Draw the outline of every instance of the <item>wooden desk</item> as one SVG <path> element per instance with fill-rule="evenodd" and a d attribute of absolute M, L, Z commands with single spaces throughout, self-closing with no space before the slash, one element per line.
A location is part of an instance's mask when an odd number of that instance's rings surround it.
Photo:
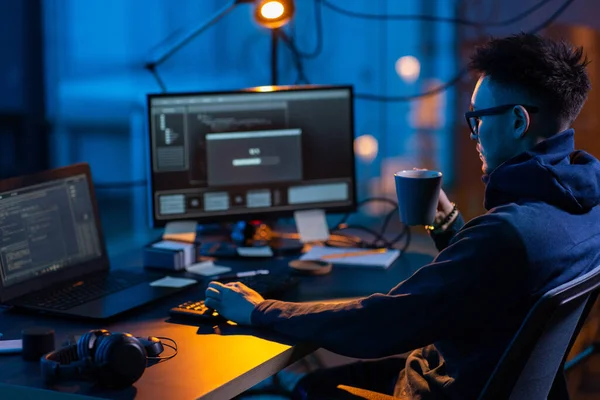
<path fill-rule="evenodd" d="M 91 329 L 104 328 L 114 332 L 129 332 L 137 336 L 165 336 L 176 340 L 180 352 L 175 358 L 147 368 L 142 378 L 129 389 L 118 391 L 104 391 L 86 382 L 61 384 L 52 388 L 59 391 L 104 398 L 127 399 L 160 399 L 165 398 L 188 399 L 226 399 L 236 396 L 279 371 L 314 350 L 312 346 L 293 343 L 286 338 L 253 329 L 226 325 L 216 330 L 210 326 L 190 326 L 166 322 L 169 308 L 185 300 L 202 298 L 207 282 L 203 282 L 175 296 L 141 307 L 104 324 L 86 321 L 67 320 L 59 318 L 34 314 L 20 314 L 4 311 L 0 313 L 0 332 L 4 333 L 4 339 L 19 339 L 21 329 L 34 326 L 48 326 L 56 331 L 57 346 L 65 340 L 68 335 L 80 335 Z M 407 253 L 387 270 L 378 270 L 336 267 L 330 275 L 303 278 L 298 288 L 287 296 L 285 300 L 298 301 L 308 301 L 369 295 L 375 292 L 386 292 L 430 260 L 431 255 Z M 38 362 L 23 362 L 20 356 L 0 356 L 0 383 L 37 388 L 43 387 Z M 287 259 L 275 259 L 271 261 L 224 261 L 236 270 L 255 269 L 259 265 L 270 269 L 287 268 Z M 113 266 L 126 267 L 140 266 L 141 252 L 133 252 L 113 261 Z M 4 397 L 0 386 L 0 398 Z"/>

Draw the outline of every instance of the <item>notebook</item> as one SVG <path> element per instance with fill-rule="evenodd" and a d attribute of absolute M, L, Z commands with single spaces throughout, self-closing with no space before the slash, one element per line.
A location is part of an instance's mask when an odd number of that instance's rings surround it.
<path fill-rule="evenodd" d="M 375 250 L 360 248 L 341 248 L 318 246 L 313 246 L 309 251 L 300 257 L 301 260 L 321 260 L 333 263 L 348 266 L 377 267 L 387 269 L 399 256 L 402 251 L 395 249 L 385 249 Z"/>

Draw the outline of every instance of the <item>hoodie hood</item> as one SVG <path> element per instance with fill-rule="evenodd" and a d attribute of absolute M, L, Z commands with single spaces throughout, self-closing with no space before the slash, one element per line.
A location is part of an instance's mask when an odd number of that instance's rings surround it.
<path fill-rule="evenodd" d="M 568 129 L 538 144 L 531 149 L 512 158 L 500 166 L 489 175 L 484 175 L 483 180 L 486 185 L 484 204 L 486 210 L 505 204 L 525 200 L 536 200 L 551 204 L 571 213 L 584 213 L 600 203 L 600 161 L 586 152 L 574 150 L 574 129 Z"/>

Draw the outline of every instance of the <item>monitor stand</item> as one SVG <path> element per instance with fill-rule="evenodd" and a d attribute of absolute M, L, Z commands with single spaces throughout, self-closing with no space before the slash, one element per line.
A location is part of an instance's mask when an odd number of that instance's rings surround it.
<path fill-rule="evenodd" d="M 301 253 L 304 246 L 298 239 L 288 237 L 275 233 L 272 222 L 257 221 L 247 222 L 239 222 L 227 228 L 221 225 L 220 227 L 213 226 L 212 229 L 203 229 L 204 233 L 212 237 L 206 242 L 202 243 L 200 252 L 203 256 L 226 257 L 238 257 L 237 247 L 262 247 L 267 246 L 271 248 L 273 255 L 277 256 L 286 255 L 293 255 Z"/>
<path fill-rule="evenodd" d="M 274 222 L 257 221 L 247 222 L 243 221 L 236 224 L 232 230 L 231 234 L 231 238 L 234 243 L 241 247 L 255 247 L 270 246 L 275 255 L 294 254 L 300 253 L 304 246 L 302 242 L 295 238 L 284 237 L 273 230 Z"/>

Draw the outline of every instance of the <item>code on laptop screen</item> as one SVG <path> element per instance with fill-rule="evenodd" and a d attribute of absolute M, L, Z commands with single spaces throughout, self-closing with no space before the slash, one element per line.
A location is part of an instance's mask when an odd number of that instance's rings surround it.
<path fill-rule="evenodd" d="M 45 274 L 52 273 L 69 266 L 101 257 L 101 246 L 86 175 L 81 175 L 30 186 L 0 194 L 0 278 L 4 288 Z"/>

